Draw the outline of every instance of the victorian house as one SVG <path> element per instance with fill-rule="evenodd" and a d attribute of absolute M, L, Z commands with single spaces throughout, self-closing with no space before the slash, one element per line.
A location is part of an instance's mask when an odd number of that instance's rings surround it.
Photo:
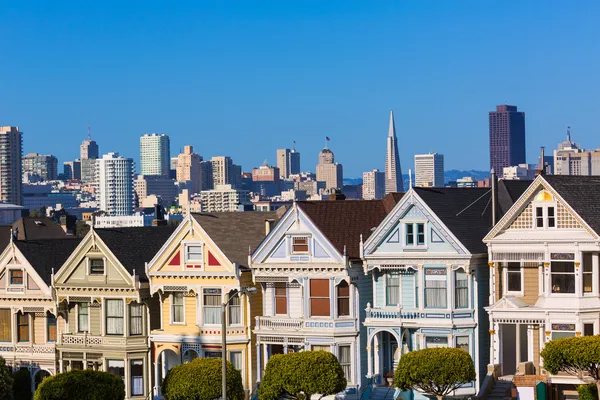
<path fill-rule="evenodd" d="M 488 188 L 411 188 L 361 247 L 364 269 L 372 286 L 373 300 L 366 308 L 365 328 L 367 368 L 365 372 L 376 383 L 382 383 L 382 377 L 393 372 L 403 354 L 416 350 L 434 347 L 457 347 L 469 352 L 475 363 L 477 379 L 456 391 L 455 395 L 471 395 L 476 393 L 486 370 L 489 357 L 488 318 L 483 308 L 488 304 L 489 286 L 489 268 L 487 264 L 487 249 L 481 240 L 492 227 L 492 209 L 500 211 L 499 203 L 492 205 L 492 190 Z M 504 210 L 509 207 L 518 188 L 510 186 L 512 182 L 500 182 Z M 425 398 L 419 393 L 400 393 L 401 398 Z"/>
<path fill-rule="evenodd" d="M 262 313 L 255 319 L 257 377 L 259 381 L 269 359 L 272 355 L 306 350 L 326 350 L 337 356 L 343 368 L 348 384 L 344 397 L 357 399 L 360 395 L 360 387 L 365 384 L 366 357 L 365 353 L 366 342 L 361 322 L 364 318 L 367 303 L 372 301 L 372 286 L 370 281 L 363 273 L 359 250 L 361 235 L 366 239 L 398 201 L 400 194 L 391 194 L 382 200 L 364 201 L 333 200 L 312 202 L 308 201 L 295 202 L 252 255 L 251 264 L 254 281 L 260 285 L 263 294 Z"/>
<path fill-rule="evenodd" d="M 224 212 L 217 213 L 189 214 L 160 249 L 147 266 L 151 292 L 158 304 L 158 324 L 151 332 L 153 351 L 152 361 L 155 369 L 154 395 L 160 398 L 160 385 L 169 369 L 178 364 L 189 362 L 197 357 L 210 358 L 219 358 L 223 356 L 222 341 L 222 305 L 227 304 L 225 319 L 226 327 L 226 356 L 241 373 L 244 386 L 248 395 L 254 389 L 256 381 L 256 351 L 250 325 L 262 309 L 262 295 L 260 291 L 250 294 L 242 294 L 243 290 L 254 285 L 248 263 L 248 253 L 256 248 L 279 218 L 278 212 Z"/>
<path fill-rule="evenodd" d="M 600 177 L 574 176 L 538 176 L 521 197 L 483 240 L 487 243 L 490 271 L 490 304 L 488 308 L 491 340 L 490 364 L 499 364 L 503 375 L 513 375 L 517 372 L 540 375 L 544 373 L 540 352 L 548 341 L 563 337 L 600 334 L 600 278 L 599 263 L 600 241 Z M 550 376 L 549 380 L 556 395 L 582 382 L 573 376 Z"/>
<path fill-rule="evenodd" d="M 52 273 L 58 270 L 81 240 L 72 238 L 66 239 L 48 239 L 29 241 L 11 240 L 0 256 L 0 354 L 13 369 L 27 368 L 31 373 L 32 391 L 45 376 L 57 374 L 56 357 L 57 327 L 57 308 L 51 285 Z"/>
<path fill-rule="evenodd" d="M 145 272 L 145 263 L 151 260 L 173 232 L 172 228 L 164 226 L 154 227 L 107 229 L 91 229 L 52 277 L 56 300 L 57 325 L 56 344 L 58 372 L 76 369 L 92 369 L 110 372 L 122 376 L 125 386 L 125 399 L 148 399 L 151 395 L 151 368 L 152 360 L 149 341 L 151 300 L 148 279 Z"/>

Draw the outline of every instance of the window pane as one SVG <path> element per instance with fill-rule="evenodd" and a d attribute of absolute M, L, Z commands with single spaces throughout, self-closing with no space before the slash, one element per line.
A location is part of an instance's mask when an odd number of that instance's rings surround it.
<path fill-rule="evenodd" d="M 544 225 L 543 216 L 543 208 L 541 207 L 536 207 L 536 227 L 542 227 L 542 229 Z"/>
<path fill-rule="evenodd" d="M 308 237 L 293 237 L 292 240 L 292 252 L 297 253 L 307 253 L 308 251 Z"/>
<path fill-rule="evenodd" d="M 108 372 L 114 375 L 119 376 L 124 380 L 125 376 L 125 362 L 122 360 L 107 360 L 107 366 Z"/>
<path fill-rule="evenodd" d="M 142 318 L 143 304 L 131 303 L 130 306 L 130 335 L 141 335 L 143 332 L 143 316 Z"/>
<path fill-rule="evenodd" d="M 230 361 L 233 365 L 238 371 L 242 371 L 242 353 L 240 352 L 233 352 L 229 353 Z"/>
<path fill-rule="evenodd" d="M 594 334 L 594 324 L 584 324 L 584 336 L 593 336 Z"/>
<path fill-rule="evenodd" d="M 182 293 L 176 293 L 172 295 L 172 299 L 173 305 L 172 303 L 171 318 L 174 323 L 184 323 L 184 297 Z"/>
<path fill-rule="evenodd" d="M 464 350 L 468 352 L 469 350 L 469 338 L 466 336 L 458 336 L 460 337 L 456 337 L 456 348 L 458 348 Z"/>
<path fill-rule="evenodd" d="M 123 299 L 107 299 L 106 302 L 106 334 L 124 335 L 124 316 Z"/>
<path fill-rule="evenodd" d="M 399 304 L 399 287 L 400 275 L 398 271 L 394 271 L 386 274 L 386 304 L 389 306 L 395 306 Z"/>
<path fill-rule="evenodd" d="M 423 223 L 418 223 L 417 226 L 417 244 L 419 245 L 423 245 L 425 244 L 425 240 L 424 225 Z"/>
<path fill-rule="evenodd" d="M 311 316 L 330 316 L 329 282 L 329 279 L 310 279 L 310 296 Z"/>
<path fill-rule="evenodd" d="M 18 335 L 18 341 L 20 342 L 24 342 L 29 341 L 29 318 L 28 314 L 17 313 Z"/>
<path fill-rule="evenodd" d="M 551 262 L 551 277 L 552 293 L 575 293 L 575 283 L 574 262 Z"/>
<path fill-rule="evenodd" d="M 221 324 L 221 312 L 222 314 L 221 305 L 221 294 L 204 294 L 204 324 Z"/>
<path fill-rule="evenodd" d="M 455 296 L 456 308 L 468 308 L 468 277 L 465 272 L 457 271 L 455 274 Z"/>
<path fill-rule="evenodd" d="M 330 316 L 330 304 L 329 299 L 321 298 L 311 298 L 310 301 L 311 312 L 311 316 Z"/>
<path fill-rule="evenodd" d="M 131 360 L 130 370 L 131 380 L 131 396 L 139 395 L 144 395 L 143 372 L 143 360 L 139 360 Z"/>
<path fill-rule="evenodd" d="M 229 307 L 229 324 L 232 325 L 237 325 L 241 324 L 241 305 L 240 298 L 239 296 L 235 296 L 230 300 Z"/>
<path fill-rule="evenodd" d="M 520 292 L 522 287 L 521 282 L 521 266 L 517 263 L 509 263 L 507 270 L 507 291 Z"/>
<path fill-rule="evenodd" d="M 10 309 L 0 309 L 0 341 L 11 341 L 12 329 L 12 317 L 11 319 L 12 314 Z"/>
<path fill-rule="evenodd" d="M 322 351 L 331 352 L 331 347 L 327 345 L 312 345 L 312 351 Z"/>
<path fill-rule="evenodd" d="M 346 345 L 342 346 L 339 346 L 338 350 L 339 350 L 338 360 L 344 372 L 345 377 L 349 383 L 352 377 L 351 370 L 351 347 Z"/>
<path fill-rule="evenodd" d="M 47 317 L 47 340 L 52 342 L 56 341 L 57 333 L 57 318 L 52 315 L 48 314 Z"/>
<path fill-rule="evenodd" d="M 186 247 L 187 251 L 187 260 L 192 261 L 203 261 L 203 257 L 202 246 L 200 245 L 189 245 Z"/>
<path fill-rule="evenodd" d="M 409 245 L 413 245 L 414 243 L 414 236 L 413 225 L 411 224 L 407 224 L 406 227 L 406 244 Z"/>
<path fill-rule="evenodd" d="M 11 270 L 10 273 L 10 283 L 12 284 L 19 285 L 23 284 L 23 271 L 21 270 Z"/>
<path fill-rule="evenodd" d="M 276 315 L 287 315 L 287 287 L 284 285 L 275 286 L 275 311 Z"/>
<path fill-rule="evenodd" d="M 448 347 L 448 337 L 433 337 L 429 336 L 427 337 L 426 338 L 426 348 L 447 347 Z"/>
<path fill-rule="evenodd" d="M 310 279 L 310 297 L 329 297 L 329 279 Z"/>
<path fill-rule="evenodd" d="M 548 227 L 555 227 L 555 220 L 554 207 L 549 207 L 547 208 L 548 218 Z"/>
<path fill-rule="evenodd" d="M 88 327 L 88 311 L 89 313 L 88 303 L 79 303 L 77 304 L 78 312 L 78 331 L 81 332 L 86 332 L 89 330 Z"/>
<path fill-rule="evenodd" d="M 104 273 L 104 260 L 102 259 L 91 259 L 90 262 L 90 274 L 93 275 L 103 275 Z"/>
<path fill-rule="evenodd" d="M 346 281 L 342 281 L 337 287 L 338 303 L 338 316 L 350 316 L 349 302 L 350 304 L 349 291 L 349 286 Z"/>
<path fill-rule="evenodd" d="M 425 308 L 447 308 L 446 276 L 446 268 L 430 268 L 425 270 Z"/>

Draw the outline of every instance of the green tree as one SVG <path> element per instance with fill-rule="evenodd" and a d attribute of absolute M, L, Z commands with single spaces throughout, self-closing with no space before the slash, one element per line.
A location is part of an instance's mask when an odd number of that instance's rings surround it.
<path fill-rule="evenodd" d="M 467 351 L 455 348 L 431 348 L 410 352 L 402 356 L 395 372 L 394 381 L 395 386 L 402 390 L 407 390 L 411 389 L 435 396 L 440 399 L 465 384 L 475 380 L 476 376 L 473 360 Z"/>
<path fill-rule="evenodd" d="M 212 400 L 220 398 L 222 393 L 222 358 L 196 358 L 191 362 L 173 367 L 167 374 L 161 386 L 161 390 L 166 400 Z M 236 370 L 232 363 L 228 361 L 226 378 L 227 380 L 227 400 L 239 400 L 243 399 L 245 395 L 240 371 Z"/>
<path fill-rule="evenodd" d="M 343 370 L 335 356 L 329 352 L 321 351 L 306 351 L 272 356 L 267 364 L 264 377 L 259 388 L 259 400 L 275 400 L 284 395 L 290 396 L 297 399 L 310 399 L 312 395 L 317 394 L 323 396 L 335 394 L 345 390 L 347 383 Z"/>
<path fill-rule="evenodd" d="M 543 367 L 552 374 L 556 374 L 562 372 L 576 376 L 585 381 L 595 384 L 600 393 L 600 336 L 585 336 L 583 337 L 576 337 L 564 338 L 553 340 L 547 343 L 541 353 L 543 360 Z"/>
<path fill-rule="evenodd" d="M 592 384 L 589 384 L 585 385 L 580 385 L 577 389 L 578 394 L 579 396 L 579 400 L 598 400 L 598 391 L 596 385 Z"/>
<path fill-rule="evenodd" d="M 12 375 L 14 380 L 13 385 L 13 397 L 16 399 L 31 399 L 32 392 L 31 391 L 31 376 L 30 371 L 26 368 L 21 368 Z"/>
<path fill-rule="evenodd" d="M 73 370 L 45 378 L 35 391 L 34 400 L 79 400 L 83 399 L 90 400 L 124 400 L 125 396 L 125 388 L 121 377 L 106 372 L 89 370 Z"/>
<path fill-rule="evenodd" d="M 87 224 L 86 221 L 77 221 L 76 224 L 76 237 L 81 238 L 82 238 L 88 233 L 90 229 L 90 225 Z"/>
<path fill-rule="evenodd" d="M 10 368 L 6 364 L 4 358 L 0 357 L 0 400 L 13 400 L 13 393 L 12 395 L 13 387 L 13 378 L 11 377 Z"/>

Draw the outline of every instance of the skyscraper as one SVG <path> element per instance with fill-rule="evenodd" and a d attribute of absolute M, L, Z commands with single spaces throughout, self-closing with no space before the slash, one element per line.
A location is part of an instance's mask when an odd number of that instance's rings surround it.
<path fill-rule="evenodd" d="M 519 165 L 526 163 L 525 148 L 525 113 L 517 111 L 517 107 L 510 105 L 498 105 L 495 112 L 489 112 L 489 132 L 490 154 L 490 168 L 494 170 L 498 177 L 502 177 L 504 167 Z"/>
<path fill-rule="evenodd" d="M 326 147 L 319 154 L 319 162 L 316 168 L 316 179 L 321 182 L 325 182 L 325 189 L 330 192 L 333 189 L 342 189 L 343 185 L 343 168 L 341 164 L 334 162 L 334 153 Z"/>
<path fill-rule="evenodd" d="M 215 156 L 210 160 L 212 164 L 213 187 L 217 187 L 219 185 L 223 185 L 230 184 L 235 189 L 240 186 L 241 178 L 241 166 L 233 164 L 233 162 L 231 158 L 227 156 Z"/>
<path fill-rule="evenodd" d="M 6 126 L 0 126 L 0 201 L 6 203 L 22 205 L 22 132 L 20 132 L 18 127 Z"/>
<path fill-rule="evenodd" d="M 414 156 L 415 168 L 415 182 L 417 187 L 444 187 L 444 159 L 442 154 L 434 153 L 427 154 L 417 154 Z"/>
<path fill-rule="evenodd" d="M 153 134 L 146 134 L 140 137 L 140 173 L 143 175 L 157 175 L 168 176 L 170 168 L 170 140 L 168 135 L 162 134 L 151 133 Z"/>
<path fill-rule="evenodd" d="M 80 160 L 89 159 L 95 159 L 99 157 L 99 149 L 98 145 L 95 141 L 91 139 L 91 130 L 88 126 L 88 135 L 86 140 L 84 140 L 80 146 Z"/>
<path fill-rule="evenodd" d="M 386 194 L 394 192 L 403 192 L 404 190 L 402 177 L 402 173 L 396 135 L 393 111 L 390 111 L 390 117 L 387 141 L 386 159 L 385 168 L 385 188 Z"/>
<path fill-rule="evenodd" d="M 293 146 L 292 150 L 288 149 L 277 149 L 277 155 L 276 153 L 277 163 L 277 167 L 279 168 L 280 174 L 282 179 L 287 179 L 291 175 L 300 174 L 300 153 L 295 150 Z"/>
<path fill-rule="evenodd" d="M 134 164 L 133 159 L 122 157 L 117 153 L 109 153 L 96 160 L 96 170 L 97 198 L 100 210 L 104 211 L 111 216 L 123 216 L 132 215 L 134 210 Z"/>
<path fill-rule="evenodd" d="M 198 193 L 202 190 L 210 189 L 203 185 L 201 164 L 203 159 L 200 155 L 193 152 L 193 146 L 189 145 L 190 146 L 184 146 L 184 152 L 177 157 L 177 164 L 176 168 L 177 174 L 177 182 L 190 182 L 191 186 L 189 189 L 191 193 Z"/>
<path fill-rule="evenodd" d="M 58 161 L 56 157 L 52 155 L 47 155 L 35 153 L 31 153 L 22 157 L 23 171 L 23 177 L 28 180 L 33 177 L 37 177 L 37 180 L 53 180 L 57 179 L 58 171 Z"/>
<path fill-rule="evenodd" d="M 73 179 L 80 180 L 81 178 L 81 164 L 80 160 L 76 160 L 74 161 L 68 161 L 63 163 L 63 175 L 64 175 L 66 179 Z"/>
<path fill-rule="evenodd" d="M 385 194 L 385 173 L 376 169 L 368 172 L 363 172 L 363 179 L 362 198 L 365 200 L 374 200 L 383 198 Z"/>
<path fill-rule="evenodd" d="M 290 159 L 289 163 L 290 167 L 290 173 L 291 175 L 295 175 L 300 174 L 301 169 L 300 164 L 300 153 L 295 150 L 295 145 L 291 150 L 289 155 Z"/>

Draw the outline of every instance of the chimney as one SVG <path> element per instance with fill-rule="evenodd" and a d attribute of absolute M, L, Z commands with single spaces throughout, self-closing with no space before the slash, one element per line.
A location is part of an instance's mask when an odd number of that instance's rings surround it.
<path fill-rule="evenodd" d="M 540 162 L 538 166 L 537 174 L 540 175 L 545 175 L 545 147 L 543 146 L 542 145 L 540 149 L 541 152 L 540 157 L 541 157 Z"/>
<path fill-rule="evenodd" d="M 344 200 L 347 198 L 346 197 L 342 192 L 340 189 L 333 189 L 331 193 L 329 194 L 328 199 L 328 200 L 333 201 L 337 201 Z"/>
<path fill-rule="evenodd" d="M 268 236 L 271 231 L 273 227 L 274 221 L 274 219 L 269 219 L 265 220 L 265 236 Z"/>
<path fill-rule="evenodd" d="M 498 205 L 497 198 L 498 200 L 497 192 L 497 188 L 498 182 L 496 174 L 493 168 L 492 167 L 491 174 L 491 183 L 492 205 L 492 228 L 497 223 Z"/>

